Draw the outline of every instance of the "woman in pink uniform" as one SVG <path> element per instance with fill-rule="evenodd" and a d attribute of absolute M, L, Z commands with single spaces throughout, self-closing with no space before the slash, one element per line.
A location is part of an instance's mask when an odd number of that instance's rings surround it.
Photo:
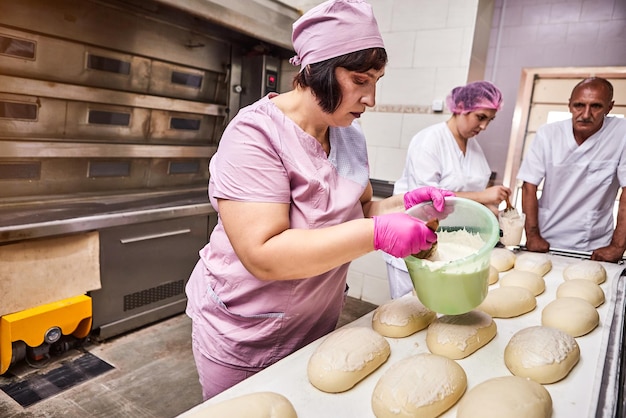
<path fill-rule="evenodd" d="M 292 40 L 297 55 L 290 61 L 302 68 L 294 80 L 294 90 L 283 94 L 271 94 L 240 111 L 226 129 L 210 165 L 209 198 L 219 214 L 218 222 L 185 288 L 188 298 L 187 314 L 192 318 L 193 351 L 205 400 L 213 396 L 333 330 L 343 307 L 349 262 L 371 251 L 381 250 L 398 257 L 403 257 L 431 246 L 437 236 L 422 222 L 403 213 L 406 208 L 431 199 L 437 208 L 443 209 L 444 197 L 453 193 L 430 187 L 418 189 L 380 201 L 373 201 L 365 139 L 356 121 L 365 110 L 375 104 L 376 82 L 383 76 L 387 57 L 371 6 L 362 0 L 331 0 L 313 8 L 294 23 Z"/>

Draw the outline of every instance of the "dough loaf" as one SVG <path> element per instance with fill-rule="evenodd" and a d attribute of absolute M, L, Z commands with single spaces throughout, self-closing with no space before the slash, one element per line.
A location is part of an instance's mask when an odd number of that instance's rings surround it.
<path fill-rule="evenodd" d="M 607 278 L 607 274 L 606 270 L 600 262 L 593 260 L 582 260 L 567 266 L 563 271 L 563 276 L 564 280 L 581 279 L 589 280 L 597 284 L 601 284 L 605 282 Z"/>
<path fill-rule="evenodd" d="M 592 304 L 596 308 L 605 302 L 605 296 L 604 292 L 600 286 L 592 281 L 584 279 L 572 279 L 561 283 L 557 289 L 556 294 L 557 298 L 566 297 L 577 297 L 585 300 Z"/>
<path fill-rule="evenodd" d="M 297 414 L 292 404 L 287 398 L 280 394 L 272 392 L 258 392 L 240 396 L 201 408 L 196 408 L 190 416 L 190 418 L 201 418 L 205 417 L 218 418 L 231 418 L 235 417 L 258 418 L 297 418 Z"/>
<path fill-rule="evenodd" d="M 386 339 L 369 327 L 352 327 L 339 329 L 328 335 L 316 349 L 309 360 L 307 370 L 309 381 L 321 391 L 333 393 L 342 392 L 351 388 L 375 370 L 386 361 L 390 354 L 390 346 Z"/>
<path fill-rule="evenodd" d="M 499 271 L 492 265 L 489 266 L 488 285 L 491 285 L 495 283 L 499 280 Z"/>
<path fill-rule="evenodd" d="M 467 389 L 467 377 L 462 367 L 452 360 L 445 357 L 427 353 L 422 353 L 404 359 L 392 365 L 382 376 L 375 386 L 372 396 L 372 407 L 374 414 L 377 418 L 431 418 L 438 417 L 455 404 Z"/>
<path fill-rule="evenodd" d="M 484 346 L 495 337 L 497 330 L 496 325 L 490 315 L 479 310 L 474 310 L 464 314 L 458 315 L 444 315 L 438 318 L 430 324 L 427 330 L 426 342 L 429 349 L 432 353 L 444 356 L 453 359 L 460 359 L 468 356 Z"/>
<path fill-rule="evenodd" d="M 472 388 L 460 401 L 457 408 L 457 418 L 550 418 L 552 414 L 552 400 L 548 391 L 540 384 L 530 379 L 516 376 L 504 376 L 489 379 Z"/>
<path fill-rule="evenodd" d="M 518 316 L 531 311 L 536 307 L 536 299 L 533 293 L 527 288 L 515 286 L 505 286 L 490 290 L 485 299 L 476 309 L 485 312 L 494 318 L 509 318 Z"/>
<path fill-rule="evenodd" d="M 523 287 L 526 288 L 532 292 L 534 296 L 538 296 L 545 291 L 545 281 L 542 275 L 529 271 L 513 270 L 505 274 L 500 280 L 500 287 L 511 286 Z"/>
<path fill-rule="evenodd" d="M 555 300 L 546 305 L 542 312 L 541 319 L 542 325 L 557 328 L 575 337 L 579 337 L 588 333 L 597 327 L 599 323 L 599 314 L 593 305 L 584 299 L 573 297 L 562 297 Z"/>
<path fill-rule="evenodd" d="M 546 254 L 542 253 L 528 252 L 524 252 L 516 257 L 514 268 L 518 270 L 529 271 L 537 274 L 543 277 L 545 275 L 552 269 L 552 263 L 550 259 Z"/>
<path fill-rule="evenodd" d="M 413 334 L 427 327 L 436 317 L 436 313 L 425 307 L 416 296 L 409 294 L 379 306 L 374 312 L 372 319 L 372 326 L 374 330 L 385 337 L 398 338 L 402 338 Z"/>
<path fill-rule="evenodd" d="M 533 326 L 521 330 L 514 334 L 505 348 L 504 355 L 505 364 L 513 375 L 530 378 L 541 384 L 548 384 L 556 382 L 566 377 L 577 363 L 580 357 L 580 349 L 575 339 L 569 334 L 556 328 L 541 326 Z"/>
<path fill-rule="evenodd" d="M 490 258 L 490 264 L 500 272 L 508 271 L 513 268 L 515 264 L 516 256 L 514 252 L 505 248 L 493 248 Z"/>

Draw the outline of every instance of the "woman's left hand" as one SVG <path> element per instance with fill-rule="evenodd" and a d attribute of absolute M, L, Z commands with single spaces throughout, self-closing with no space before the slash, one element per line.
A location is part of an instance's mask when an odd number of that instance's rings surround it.
<path fill-rule="evenodd" d="M 432 201 L 434 207 L 437 211 L 442 212 L 445 204 L 445 197 L 450 197 L 455 196 L 454 192 L 429 186 L 426 186 L 412 190 L 404 194 L 404 205 L 406 210 L 420 203 L 427 201 Z"/>

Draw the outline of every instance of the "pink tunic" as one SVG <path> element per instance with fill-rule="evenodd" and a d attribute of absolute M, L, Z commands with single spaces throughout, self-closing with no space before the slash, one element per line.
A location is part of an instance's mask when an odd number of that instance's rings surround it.
<path fill-rule="evenodd" d="M 318 141 L 303 131 L 271 102 L 268 96 L 241 110 L 227 128 L 210 163 L 209 197 L 216 208 L 215 198 L 255 202 L 290 203 L 290 228 L 312 229 L 330 226 L 365 216 L 359 200 L 369 181 L 369 170 L 365 140 L 357 124 L 344 128 L 330 128 L 331 154 L 327 156 Z M 204 355 L 218 363 L 256 371 L 270 365 L 334 329 L 343 305 L 348 263 L 318 276 L 284 281 L 260 281 L 250 274 L 238 259 L 224 231 L 222 224 L 219 220 L 208 243 L 200 252 L 200 259 L 186 287 L 188 299 L 187 313 L 201 332 L 195 336 Z M 306 241 L 297 245 L 307 246 Z"/>

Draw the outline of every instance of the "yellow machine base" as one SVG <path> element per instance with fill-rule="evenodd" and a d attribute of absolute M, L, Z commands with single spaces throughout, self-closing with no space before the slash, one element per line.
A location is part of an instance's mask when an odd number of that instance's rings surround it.
<path fill-rule="evenodd" d="M 44 343 L 44 337 L 47 331 L 54 327 L 59 327 L 63 335 L 72 335 L 77 338 L 85 338 L 91 330 L 92 320 L 92 308 L 91 297 L 84 295 L 80 295 L 0 317 L 0 374 L 5 373 L 11 364 L 12 356 L 12 342 L 22 341 L 30 347 L 37 347 Z"/>

